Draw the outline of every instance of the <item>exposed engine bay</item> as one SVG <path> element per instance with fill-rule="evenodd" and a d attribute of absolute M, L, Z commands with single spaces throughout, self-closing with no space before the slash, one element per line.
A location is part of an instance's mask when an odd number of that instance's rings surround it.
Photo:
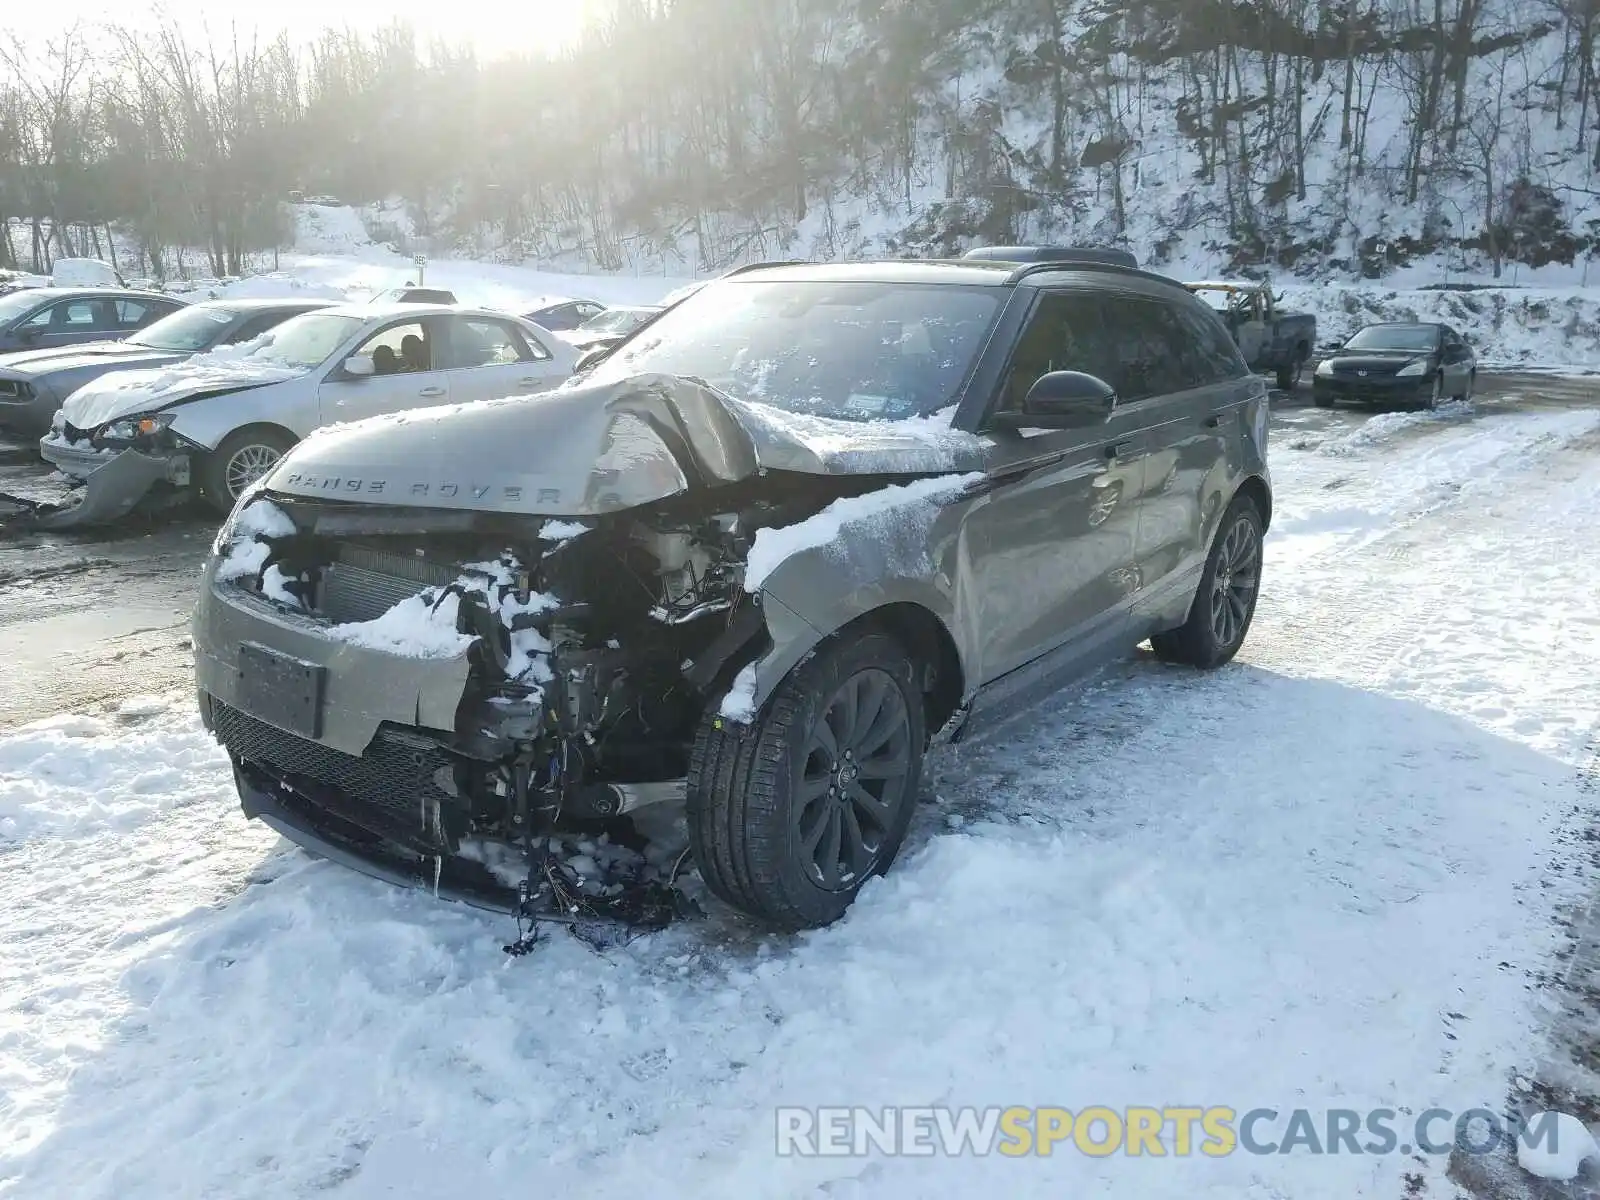
<path fill-rule="evenodd" d="M 744 590 L 745 563 L 757 530 L 800 522 L 835 499 L 883 486 L 870 476 L 831 478 L 780 475 L 581 521 L 347 505 L 277 496 L 245 504 L 219 540 L 216 582 L 314 622 L 327 639 L 420 656 L 466 652 L 471 666 L 452 729 L 384 726 L 358 760 L 212 702 L 210 724 L 244 770 L 268 785 L 324 805 L 357 830 L 431 864 L 435 873 L 481 867 L 501 888 L 517 887 L 522 912 L 542 904 L 571 912 L 586 883 L 552 865 L 547 849 L 562 833 L 613 831 L 641 807 L 681 800 L 697 727 L 767 644 L 758 596 Z"/>

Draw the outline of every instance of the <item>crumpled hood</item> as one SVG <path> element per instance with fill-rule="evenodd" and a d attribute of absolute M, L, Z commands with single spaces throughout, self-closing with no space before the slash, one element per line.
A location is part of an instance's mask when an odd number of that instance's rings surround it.
<path fill-rule="evenodd" d="M 215 350 L 166 367 L 146 370 L 118 370 L 102 376 L 74 392 L 63 405 L 64 418 L 77 429 L 90 430 L 117 418 L 174 407 L 188 400 L 263 386 L 301 376 L 307 371 L 262 359 L 247 359 Z"/>
<path fill-rule="evenodd" d="M 107 341 L 78 345 L 9 353 L 0 358 L 0 371 L 9 377 L 33 377 L 51 371 L 105 364 L 108 360 L 127 359 L 142 362 L 141 356 L 155 356 L 155 362 L 164 362 L 182 356 L 116 341 Z"/>
<path fill-rule="evenodd" d="M 593 516 L 666 499 L 690 488 L 730 483 L 769 469 L 819 475 L 917 475 L 982 470 L 982 445 L 974 435 L 950 429 L 945 418 L 869 423 L 811 418 L 732 398 L 698 381 L 665 375 L 642 375 L 610 383 L 581 383 L 544 395 L 420 410 L 321 429 L 293 450 L 265 481 L 268 489 L 289 495 L 352 499 L 378 504 L 561 516 Z"/>

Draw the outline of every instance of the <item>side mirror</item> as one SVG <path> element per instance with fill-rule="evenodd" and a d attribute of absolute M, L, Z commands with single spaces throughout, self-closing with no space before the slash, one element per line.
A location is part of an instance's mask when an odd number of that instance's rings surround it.
<path fill-rule="evenodd" d="M 1096 376 L 1074 371 L 1056 371 L 1044 375 L 1033 384 L 1024 400 L 1022 411 L 997 414 L 996 423 L 1012 428 L 1027 427 L 1062 429 L 1082 428 L 1102 424 L 1110 418 L 1116 408 L 1116 392 L 1110 385 Z"/>
<path fill-rule="evenodd" d="M 355 354 L 346 358 L 343 363 L 343 369 L 346 374 L 359 377 L 371 376 L 375 374 L 375 364 L 373 358 L 368 355 Z"/>

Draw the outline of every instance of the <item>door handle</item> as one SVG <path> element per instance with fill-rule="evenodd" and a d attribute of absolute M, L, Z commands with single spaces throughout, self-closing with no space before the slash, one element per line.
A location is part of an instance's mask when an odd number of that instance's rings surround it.
<path fill-rule="evenodd" d="M 540 384 L 544 381 L 536 377 L 526 377 L 519 380 L 519 385 L 527 387 L 536 386 Z"/>
<path fill-rule="evenodd" d="M 1124 441 L 1107 445 L 1105 449 L 1106 458 L 1114 460 L 1122 459 L 1132 455 L 1138 448 L 1137 442 L 1131 441 Z"/>
<path fill-rule="evenodd" d="M 446 390 L 444 387 L 435 385 L 422 388 L 418 394 L 423 397 L 435 397 L 444 395 Z"/>

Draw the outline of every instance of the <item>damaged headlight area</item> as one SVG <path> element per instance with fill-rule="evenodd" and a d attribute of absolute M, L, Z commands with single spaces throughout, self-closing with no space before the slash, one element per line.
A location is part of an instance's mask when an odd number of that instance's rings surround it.
<path fill-rule="evenodd" d="M 171 412 L 158 412 L 124 418 L 106 424 L 92 434 L 91 443 L 98 448 L 122 448 L 127 447 L 152 448 L 172 445 L 174 440 L 168 430 L 178 414 Z"/>
<path fill-rule="evenodd" d="M 242 721 L 237 732 L 212 720 L 234 757 L 311 806 L 337 810 L 339 820 L 387 843 L 391 851 L 432 861 L 436 873 L 481 876 L 521 897 L 517 910 L 567 911 L 583 893 L 569 870 L 551 864 L 552 841 L 574 830 L 591 837 L 642 807 L 684 798 L 689 757 L 702 717 L 767 643 L 758 599 L 743 588 L 745 565 L 755 530 L 782 515 L 769 504 L 725 512 L 664 505 L 581 521 L 376 509 L 261 495 L 242 500 L 217 540 L 214 580 L 221 590 L 247 593 L 326 640 L 402 658 L 468 660 L 469 668 L 451 731 L 388 724 L 360 760 Z M 636 884 L 660 889 L 671 878 L 640 860 Z M 410 755 L 424 766 L 398 774 L 387 764 Z M 591 909 L 615 899 L 603 890 L 580 901 Z"/>

